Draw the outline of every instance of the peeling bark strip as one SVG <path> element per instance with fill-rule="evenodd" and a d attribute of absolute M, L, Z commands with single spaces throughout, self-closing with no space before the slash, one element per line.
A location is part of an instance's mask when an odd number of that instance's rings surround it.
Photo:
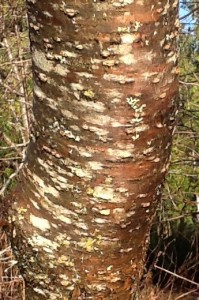
<path fill-rule="evenodd" d="M 177 18 L 178 4 L 177 0 L 113 0 L 73 0 L 69 1 L 57 0 L 27 0 L 29 16 L 31 46 L 33 58 L 34 90 L 35 141 L 30 145 L 26 165 L 21 176 L 19 185 L 14 195 L 15 201 L 13 205 L 14 216 L 13 245 L 18 257 L 23 275 L 27 282 L 29 299 L 47 299 L 51 300 L 66 299 L 130 299 L 135 292 L 142 273 L 150 226 L 161 191 L 161 185 L 167 169 L 177 107 L 176 97 L 178 88 L 176 62 L 176 38 L 178 34 L 178 22 Z"/>

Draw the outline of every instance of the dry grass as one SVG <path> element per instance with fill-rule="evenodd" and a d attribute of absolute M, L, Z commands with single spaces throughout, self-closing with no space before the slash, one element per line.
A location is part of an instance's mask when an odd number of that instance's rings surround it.
<path fill-rule="evenodd" d="M 13 255 L 13 253 L 10 245 L 6 235 L 4 232 L 0 232 L 0 299 L 3 300 L 25 300 L 25 285 L 23 279 L 19 274 L 16 264 L 17 263 Z"/>
<path fill-rule="evenodd" d="M 31 97 L 30 61 L 26 13 L 25 10 L 25 1 L 19 0 L 0 0 L 0 195 L 1 199 L 15 184 L 15 179 L 23 165 L 27 145 L 29 141 L 29 127 L 30 119 Z M 23 278 L 19 274 L 17 267 L 17 262 L 14 257 L 10 244 L 2 226 L 3 220 L 1 211 L 0 226 L 0 300 L 25 300 L 25 286 Z"/>
<path fill-rule="evenodd" d="M 23 1 L 19 0 L 12 1 L 0 0 L 0 86 L 0 138 L 0 196 L 4 196 L 5 192 L 9 186 L 11 188 L 14 183 L 14 179 L 22 167 L 26 149 L 29 139 L 30 124 L 31 98 L 30 60 L 27 20 Z"/>

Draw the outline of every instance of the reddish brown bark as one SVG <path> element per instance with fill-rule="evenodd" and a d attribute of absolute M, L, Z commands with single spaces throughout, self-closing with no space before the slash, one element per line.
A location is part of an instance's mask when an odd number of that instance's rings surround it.
<path fill-rule="evenodd" d="M 26 165 L 21 176 L 19 185 L 14 195 L 13 214 L 14 229 L 13 243 L 28 289 L 29 299 L 130 299 L 135 293 L 142 274 L 150 227 L 160 195 L 161 185 L 167 169 L 177 106 L 176 96 L 178 88 L 176 72 L 177 1 L 140 0 L 106 1 L 65 1 L 28 0 L 31 47 L 33 55 L 34 91 L 34 138 L 29 148 Z"/>

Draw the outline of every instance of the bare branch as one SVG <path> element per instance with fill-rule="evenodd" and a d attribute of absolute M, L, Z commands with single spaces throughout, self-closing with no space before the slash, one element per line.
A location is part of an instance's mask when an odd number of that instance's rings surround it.
<path fill-rule="evenodd" d="M 158 266 L 155 264 L 154 267 L 167 273 L 176 277 L 177 278 L 181 279 L 192 284 L 197 286 L 199 289 L 199 283 L 196 282 L 186 278 L 177 274 L 166 269 L 162 267 Z"/>

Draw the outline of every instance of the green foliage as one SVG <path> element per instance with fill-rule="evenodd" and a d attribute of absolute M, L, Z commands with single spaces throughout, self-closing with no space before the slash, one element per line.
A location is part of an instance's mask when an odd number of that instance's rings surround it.
<path fill-rule="evenodd" d="M 0 44 L 0 133 L 0 190 L 13 173 L 16 171 L 20 164 L 23 156 L 22 152 L 28 140 L 28 130 L 26 121 L 29 117 L 29 113 L 31 105 L 32 82 L 30 75 L 30 56 L 28 36 L 27 18 L 25 8 L 25 1 L 21 0 L 0 0 L 0 16 L 1 20 L 0 33 L 1 37 Z M 9 184 L 10 189 L 15 183 L 15 179 L 14 178 Z"/>
<path fill-rule="evenodd" d="M 180 108 L 178 118 L 178 123 L 173 142 L 170 167 L 166 180 L 162 199 L 157 216 L 151 230 L 151 241 L 149 255 L 149 261 L 154 260 L 156 264 L 188 278 L 193 275 L 192 280 L 197 272 L 199 273 L 197 266 L 197 261 L 198 257 L 196 253 L 198 250 L 197 233 L 199 225 L 196 216 L 197 211 L 196 196 L 199 192 L 199 41 L 199 25 L 191 26 L 190 31 L 185 28 L 180 36 L 180 57 L 179 61 L 180 81 Z M 163 283 L 168 283 L 168 276 L 165 277 L 165 272 L 161 273 L 154 269 L 153 271 L 154 278 Z"/>
<path fill-rule="evenodd" d="M 180 93 L 181 105 L 178 120 L 178 124 L 173 144 L 170 169 L 168 175 L 163 198 L 165 199 L 166 212 L 164 218 L 170 218 L 182 215 L 190 215 L 184 218 L 184 226 L 192 224 L 195 224 L 195 220 L 192 216 L 192 212 L 196 212 L 196 194 L 199 193 L 199 112 L 199 46 L 198 42 L 199 38 L 199 26 L 196 26 L 194 32 L 181 34 L 180 39 L 180 58 L 179 62 L 180 76 Z"/>

